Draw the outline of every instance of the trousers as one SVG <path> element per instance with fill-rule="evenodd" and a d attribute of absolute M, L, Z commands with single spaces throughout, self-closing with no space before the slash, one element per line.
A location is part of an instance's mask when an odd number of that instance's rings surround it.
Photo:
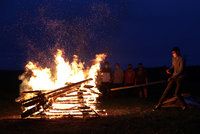
<path fill-rule="evenodd" d="M 162 104 L 167 96 L 169 92 L 170 91 L 171 91 L 173 86 L 176 85 L 176 87 L 174 95 L 183 107 L 184 106 L 186 105 L 186 104 L 183 97 L 182 98 L 181 92 L 182 94 L 181 86 L 184 78 L 182 77 L 176 77 L 178 78 L 174 78 L 169 81 L 166 88 L 163 93 L 159 101 L 159 104 Z"/>

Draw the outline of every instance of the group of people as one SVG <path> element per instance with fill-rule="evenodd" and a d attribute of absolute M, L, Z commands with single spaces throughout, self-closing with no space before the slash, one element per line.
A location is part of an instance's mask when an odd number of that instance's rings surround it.
<path fill-rule="evenodd" d="M 147 72 L 144 67 L 142 63 L 139 63 L 137 68 L 135 70 L 130 63 L 125 71 L 123 71 L 123 70 L 118 63 L 115 66 L 115 67 L 114 71 L 112 71 L 108 62 L 105 62 L 100 72 L 100 89 L 103 94 L 105 96 L 109 94 L 110 88 L 114 87 L 125 86 L 129 86 L 143 84 L 147 84 L 148 80 L 147 76 Z M 181 94 L 182 94 L 181 86 L 183 82 L 185 75 L 185 63 L 183 58 L 181 55 L 180 49 L 178 47 L 174 47 L 171 51 L 172 59 L 172 64 L 171 68 L 166 70 L 166 73 L 170 75 L 169 80 L 168 78 L 167 86 L 158 102 L 158 104 L 154 106 L 153 111 L 157 110 L 161 108 L 167 96 L 172 89 L 173 86 L 176 85 L 174 95 L 177 101 L 179 101 L 183 110 L 185 110 L 187 106 Z M 138 92 L 140 97 L 148 98 L 147 88 L 143 86 Z"/>
<path fill-rule="evenodd" d="M 110 88 L 114 88 L 124 86 L 131 86 L 136 85 L 148 83 L 147 72 L 142 63 L 139 63 L 137 68 L 135 70 L 131 64 L 128 64 L 127 69 L 125 70 L 122 69 L 119 63 L 116 63 L 113 71 L 110 67 L 110 66 L 109 62 L 105 62 L 102 67 L 101 71 L 100 72 L 99 83 L 100 81 L 100 89 L 104 96 L 105 96 L 109 95 L 110 89 Z M 139 89 L 138 92 L 139 97 L 143 98 L 147 98 L 148 97 L 147 88 L 145 87 L 143 87 Z"/>

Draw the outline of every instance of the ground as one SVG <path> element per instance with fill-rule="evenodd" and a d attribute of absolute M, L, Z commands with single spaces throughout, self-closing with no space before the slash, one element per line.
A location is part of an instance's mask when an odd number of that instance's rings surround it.
<path fill-rule="evenodd" d="M 159 134 L 185 134 L 194 133 L 198 134 L 200 131 L 200 123 L 199 125 L 200 118 L 200 114 L 199 109 L 195 108 L 191 108 L 184 111 L 178 108 L 167 108 L 157 111 L 152 111 L 153 102 L 148 100 L 142 100 L 134 98 L 120 98 L 104 101 L 101 107 L 105 108 L 109 116 L 105 117 L 86 119 L 58 119 L 54 120 L 40 119 L 33 120 L 33 119 L 19 119 L 20 110 L 19 105 L 12 101 L 8 102 L 1 102 L 0 119 L 0 134 L 7 133 L 17 134 L 22 133 L 24 134 L 29 133 L 71 133 L 96 133 L 124 133 Z"/>

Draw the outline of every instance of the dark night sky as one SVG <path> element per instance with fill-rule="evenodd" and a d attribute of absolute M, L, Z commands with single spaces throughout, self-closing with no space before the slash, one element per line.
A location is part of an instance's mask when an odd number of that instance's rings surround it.
<path fill-rule="evenodd" d="M 106 52 L 110 55 L 108 60 L 113 64 L 118 62 L 125 66 L 129 63 L 131 63 L 135 66 L 138 62 L 143 62 L 146 66 L 151 67 L 166 65 L 170 65 L 170 51 L 173 46 L 179 46 L 189 65 L 200 65 L 199 55 L 200 47 L 200 1 L 198 0 L 106 0 L 102 1 L 96 0 L 1 0 L 0 5 L 0 69 L 22 69 L 28 58 L 33 57 L 40 52 L 46 51 L 48 53 L 50 49 L 54 48 L 55 44 L 64 48 L 66 53 L 71 54 L 78 52 L 82 57 L 94 57 L 94 53 Z"/>

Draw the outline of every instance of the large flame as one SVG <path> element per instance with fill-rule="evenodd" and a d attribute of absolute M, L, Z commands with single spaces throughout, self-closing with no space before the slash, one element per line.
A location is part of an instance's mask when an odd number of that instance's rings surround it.
<path fill-rule="evenodd" d="M 100 93 L 96 85 L 97 81 L 97 76 L 100 69 L 100 63 L 106 58 L 106 54 L 97 54 L 94 60 L 92 65 L 86 68 L 84 62 L 80 61 L 77 55 L 74 55 L 71 63 L 63 58 L 64 56 L 63 52 L 59 48 L 54 57 L 55 69 L 47 68 L 42 68 L 39 64 L 29 61 L 25 68 L 25 72 L 18 78 L 23 81 L 20 87 L 21 95 L 19 99 L 25 100 L 34 96 L 34 93 L 25 93 L 25 91 L 39 91 L 44 92 L 66 86 L 67 84 L 74 83 L 82 81 L 86 79 L 92 78 L 92 80 L 84 84 L 90 85 L 89 88 L 84 87 L 83 85 L 76 91 L 66 94 L 61 95 L 63 96 L 58 97 L 54 100 L 52 104 L 52 108 L 45 110 L 45 114 L 51 116 L 48 118 L 56 118 L 53 116 L 62 116 L 67 114 L 74 115 L 78 115 L 83 116 L 82 112 L 78 110 L 80 106 L 81 107 L 86 106 L 90 108 L 90 110 L 97 112 L 96 106 L 97 100 L 96 100 Z M 78 102 L 75 104 L 68 103 L 68 101 L 77 101 L 78 98 Z M 33 106 L 25 107 L 24 111 L 25 111 L 35 106 L 34 104 Z M 81 93 L 82 98 L 77 96 Z"/>
<path fill-rule="evenodd" d="M 100 63 L 105 59 L 106 55 L 104 54 L 100 54 L 96 55 L 96 59 L 94 60 L 94 64 L 90 67 L 86 69 L 84 67 L 84 63 L 79 61 L 78 56 L 74 54 L 73 60 L 71 63 L 63 58 L 63 52 L 59 49 L 58 48 L 54 61 L 56 65 L 56 70 L 54 75 L 52 71 L 50 68 L 43 68 L 37 64 L 30 61 L 28 63 L 25 67 L 26 71 L 18 78 L 23 81 L 20 88 L 22 92 L 29 90 L 27 91 L 34 90 L 32 91 L 39 90 L 50 90 L 58 88 L 66 85 L 66 83 L 73 83 L 81 81 L 87 78 L 93 78 L 93 81 L 90 82 L 90 85 L 96 86 L 96 80 L 97 72 L 99 71 L 100 67 Z M 29 76 L 26 75 L 29 74 Z"/>
<path fill-rule="evenodd" d="M 34 63 L 30 61 L 28 63 L 25 67 L 26 72 L 22 74 L 19 78 L 22 82 L 20 89 L 21 92 L 28 91 L 47 90 L 51 90 L 65 86 L 66 86 L 67 83 L 73 83 L 81 81 L 88 78 L 92 78 L 94 79 L 87 84 L 89 84 L 95 87 L 96 87 L 96 80 L 97 74 L 100 68 L 100 63 L 106 58 L 106 54 L 97 54 L 93 64 L 89 67 L 85 68 L 84 64 L 85 63 L 80 61 L 77 55 L 73 55 L 73 61 L 70 63 L 68 59 L 65 60 L 63 57 L 64 57 L 63 53 L 64 52 L 59 49 L 58 48 L 57 52 L 54 57 L 54 62 L 56 66 L 55 71 L 51 71 L 53 70 L 49 68 L 43 68 L 36 63 Z M 93 89 L 97 92 L 99 92 L 97 88 Z"/>

